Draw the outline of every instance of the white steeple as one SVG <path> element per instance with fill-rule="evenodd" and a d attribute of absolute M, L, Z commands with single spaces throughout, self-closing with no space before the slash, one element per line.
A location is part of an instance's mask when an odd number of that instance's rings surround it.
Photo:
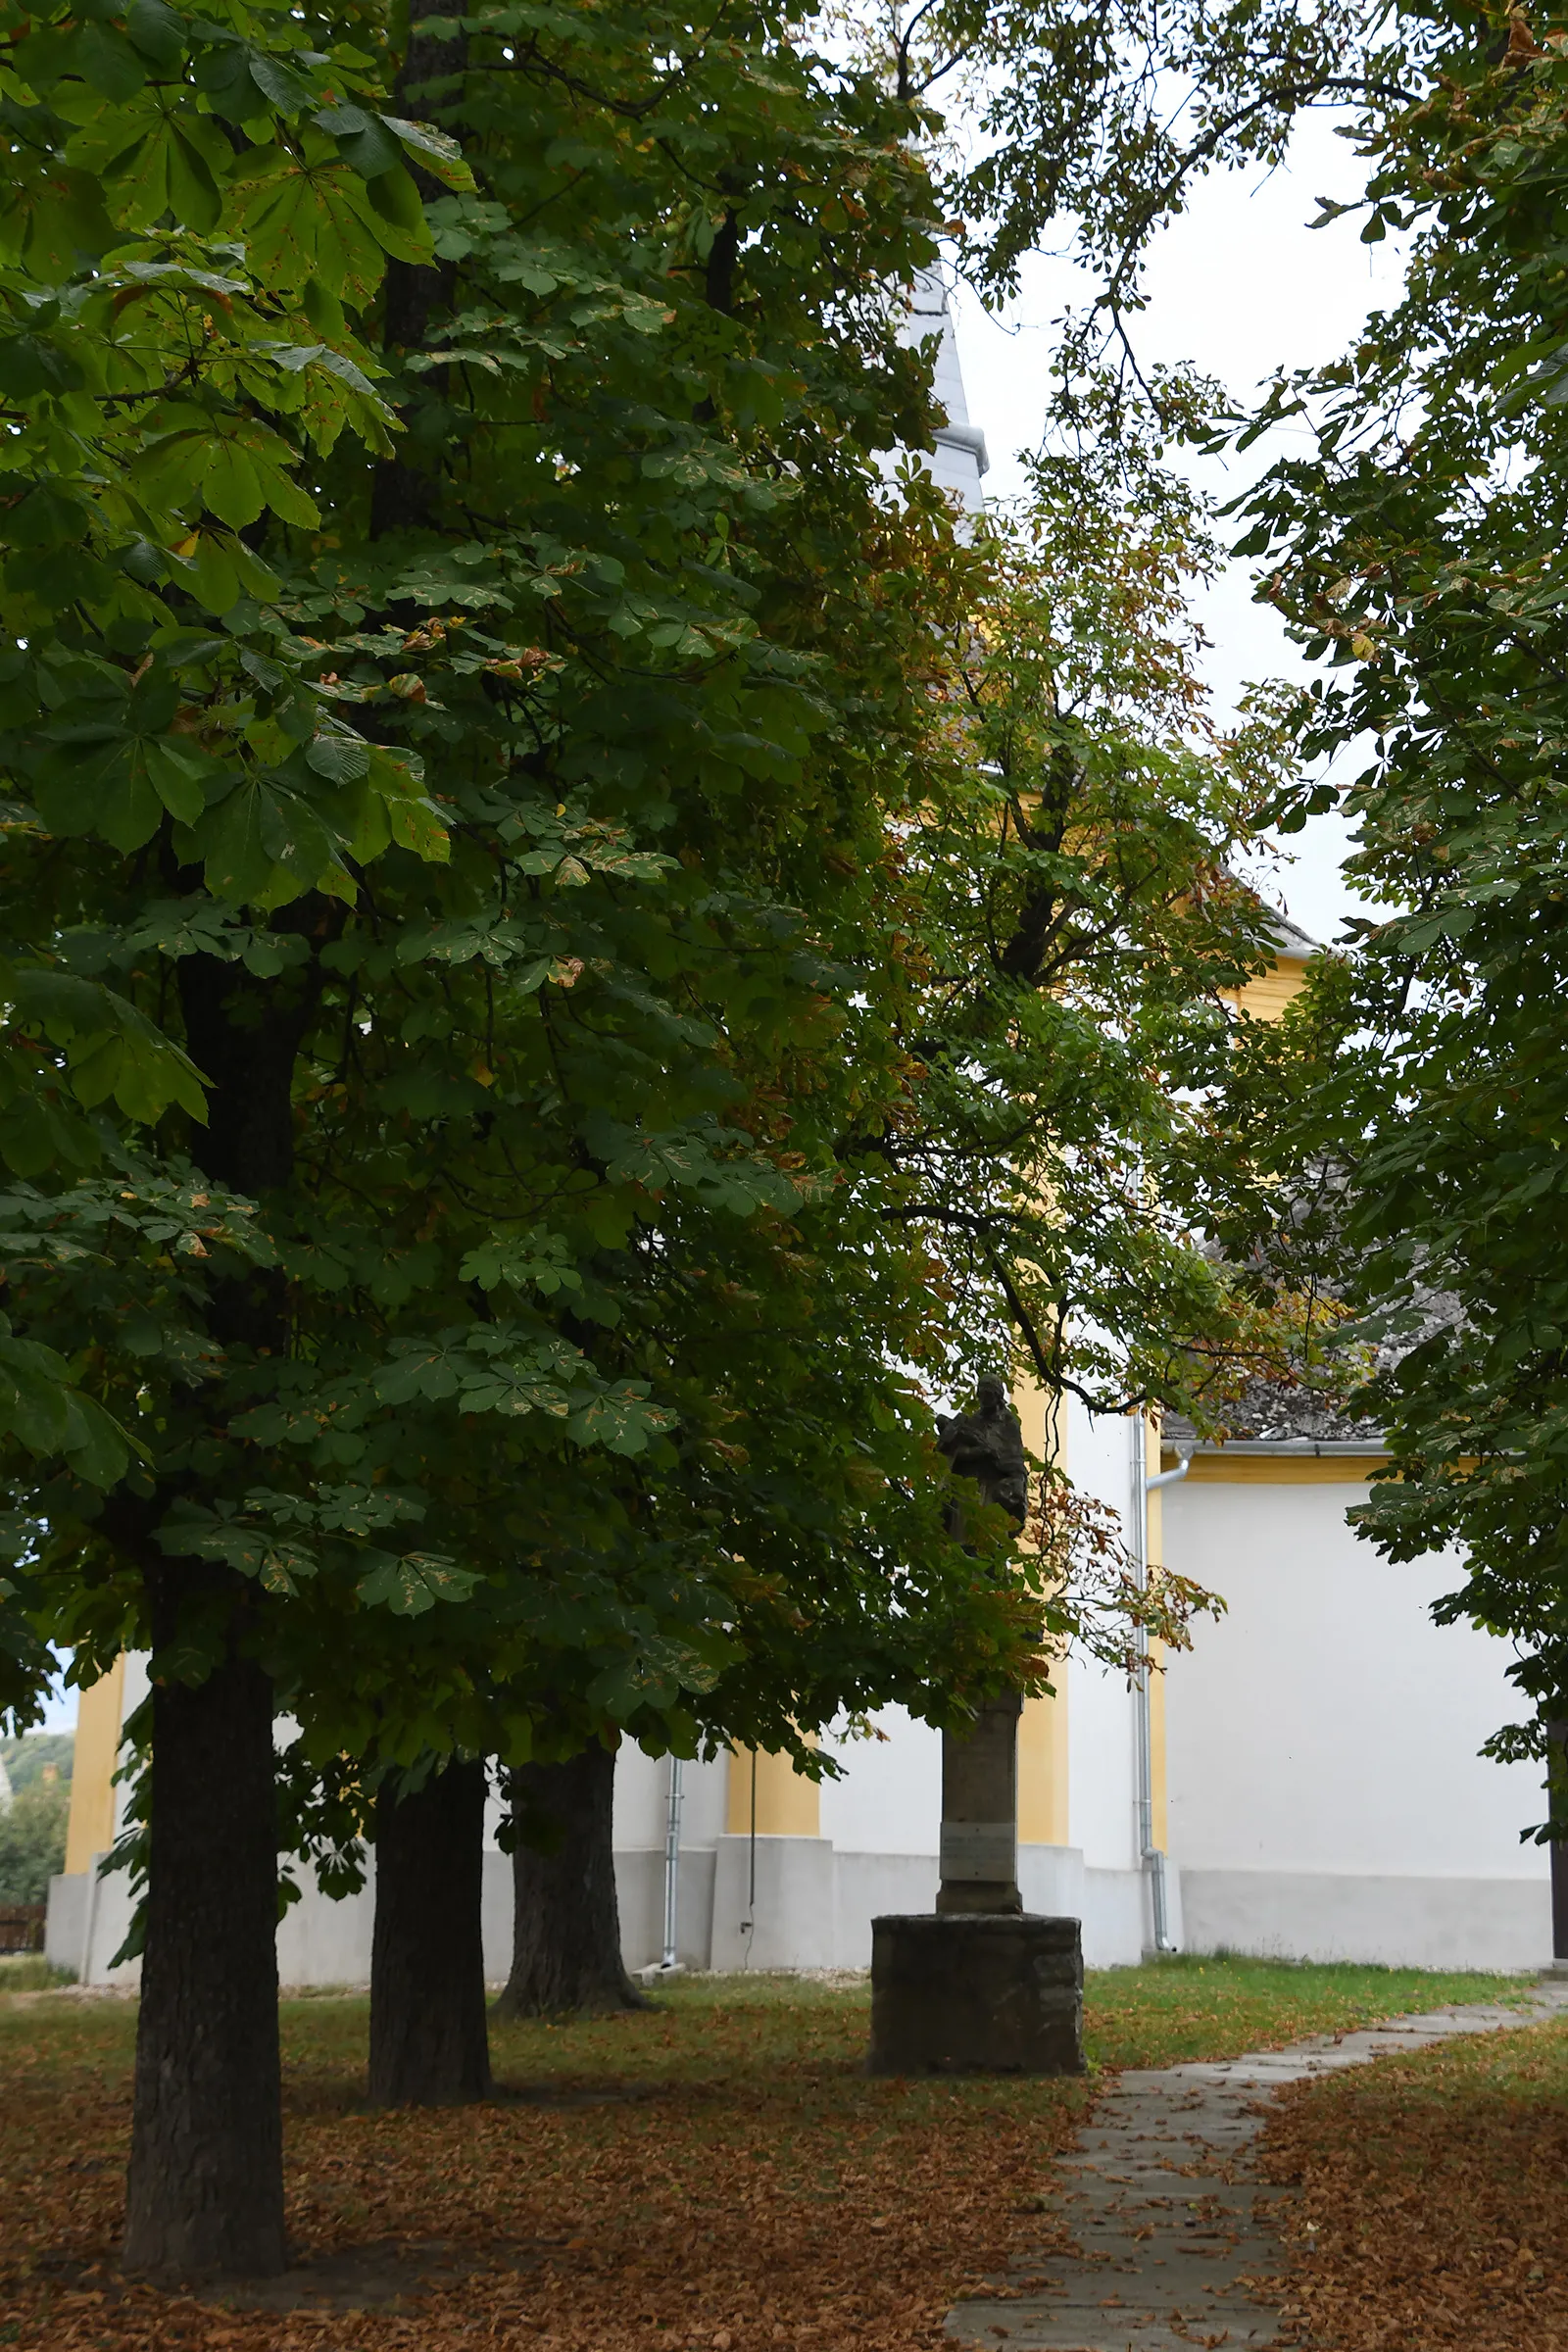
<path fill-rule="evenodd" d="M 937 482 L 958 496 L 966 508 L 977 512 L 985 502 L 980 480 L 990 466 L 984 431 L 970 422 L 947 289 L 938 270 L 921 271 L 916 280 L 908 316 L 906 340 L 917 344 L 940 332 L 935 371 L 935 390 L 948 421 L 936 429 L 936 453 L 926 461 Z"/>

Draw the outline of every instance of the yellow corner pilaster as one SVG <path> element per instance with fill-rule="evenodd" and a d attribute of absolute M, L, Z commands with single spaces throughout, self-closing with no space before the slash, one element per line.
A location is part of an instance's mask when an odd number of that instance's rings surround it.
<path fill-rule="evenodd" d="M 755 1828 L 758 1836 L 818 1837 L 820 1833 L 820 1793 L 818 1784 L 801 1774 L 787 1755 L 740 1748 L 730 1750 L 727 1786 L 726 1828 L 729 1835 L 749 1835 L 754 1827 L 754 1793 L 755 1789 Z"/>
<path fill-rule="evenodd" d="M 104 1677 L 80 1692 L 74 1744 L 65 1864 L 66 1873 L 86 1872 L 94 1855 L 108 1850 L 114 1840 L 115 1797 L 113 1783 L 121 1742 L 124 1662 L 122 1654 Z"/>
<path fill-rule="evenodd" d="M 1020 1843 L 1069 1844 L 1068 1699 L 1064 1660 L 1057 1666 L 1057 1687 L 1053 1693 L 1026 1697 L 1018 1729 L 1018 1837 Z"/>

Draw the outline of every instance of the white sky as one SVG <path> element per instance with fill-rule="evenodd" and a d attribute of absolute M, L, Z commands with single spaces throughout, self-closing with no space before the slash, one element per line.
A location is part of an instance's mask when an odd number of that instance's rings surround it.
<path fill-rule="evenodd" d="M 1328 361 L 1346 348 L 1368 312 L 1397 295 L 1400 259 L 1395 240 L 1364 247 L 1354 220 L 1308 231 L 1323 193 L 1348 201 L 1360 191 L 1362 166 L 1328 118 L 1308 118 L 1297 135 L 1287 165 L 1271 173 L 1224 174 L 1202 183 L 1188 213 L 1162 233 L 1153 250 L 1148 279 L 1152 300 L 1134 327 L 1141 360 L 1194 363 L 1243 400 L 1281 367 L 1294 368 Z M 959 287 L 953 304 L 970 418 L 986 430 L 991 463 L 985 490 L 1003 496 L 1023 487 L 1015 453 L 1038 440 L 1054 321 L 1073 298 L 1078 280 L 1065 263 L 1039 260 L 1027 268 L 1020 299 L 1003 320 L 992 318 L 969 291 Z M 1206 664 L 1218 709 L 1228 710 L 1244 682 L 1269 675 L 1309 676 L 1271 610 L 1251 604 L 1246 564 L 1232 565 L 1200 610 L 1212 646 Z M 1337 815 L 1316 819 L 1286 845 L 1291 862 L 1256 870 L 1264 889 L 1313 936 L 1331 940 L 1355 903 L 1339 871 L 1348 836 Z M 1190 473 L 1221 501 L 1266 470 L 1272 443 L 1259 443 L 1236 461 L 1191 460 Z"/>
<path fill-rule="evenodd" d="M 43 1722 L 32 1729 L 53 1733 L 74 1732 L 76 1728 L 78 1693 L 74 1689 L 64 1690 L 58 1681 L 47 1704 Z"/>

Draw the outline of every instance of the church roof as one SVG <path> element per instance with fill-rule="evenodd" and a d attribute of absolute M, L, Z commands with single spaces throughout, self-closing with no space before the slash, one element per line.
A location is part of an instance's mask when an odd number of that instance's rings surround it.
<path fill-rule="evenodd" d="M 1317 955 L 1321 945 L 1281 910 L 1270 907 L 1268 911 L 1273 942 L 1282 956 L 1306 960 Z"/>
<path fill-rule="evenodd" d="M 1250 1382 L 1225 1413 L 1233 1434 L 1222 1446 L 1208 1440 L 1200 1441 L 1191 1419 L 1177 1413 L 1166 1414 L 1160 1428 L 1163 1446 L 1205 1451 L 1351 1450 L 1370 1452 L 1385 1450 L 1384 1433 L 1377 1422 L 1350 1415 L 1320 1392 L 1260 1379 Z"/>

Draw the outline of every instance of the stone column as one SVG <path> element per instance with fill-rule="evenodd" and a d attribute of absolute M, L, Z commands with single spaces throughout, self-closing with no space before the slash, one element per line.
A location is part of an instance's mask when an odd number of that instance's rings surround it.
<path fill-rule="evenodd" d="M 941 1882 L 935 1907 L 939 1915 L 989 1914 L 1019 1915 L 1023 1906 L 1016 1880 L 1017 1825 L 1017 1730 L 1023 1702 L 1017 1694 L 1008 1694 L 983 1705 L 970 1735 L 944 1734 L 940 1858 Z"/>

